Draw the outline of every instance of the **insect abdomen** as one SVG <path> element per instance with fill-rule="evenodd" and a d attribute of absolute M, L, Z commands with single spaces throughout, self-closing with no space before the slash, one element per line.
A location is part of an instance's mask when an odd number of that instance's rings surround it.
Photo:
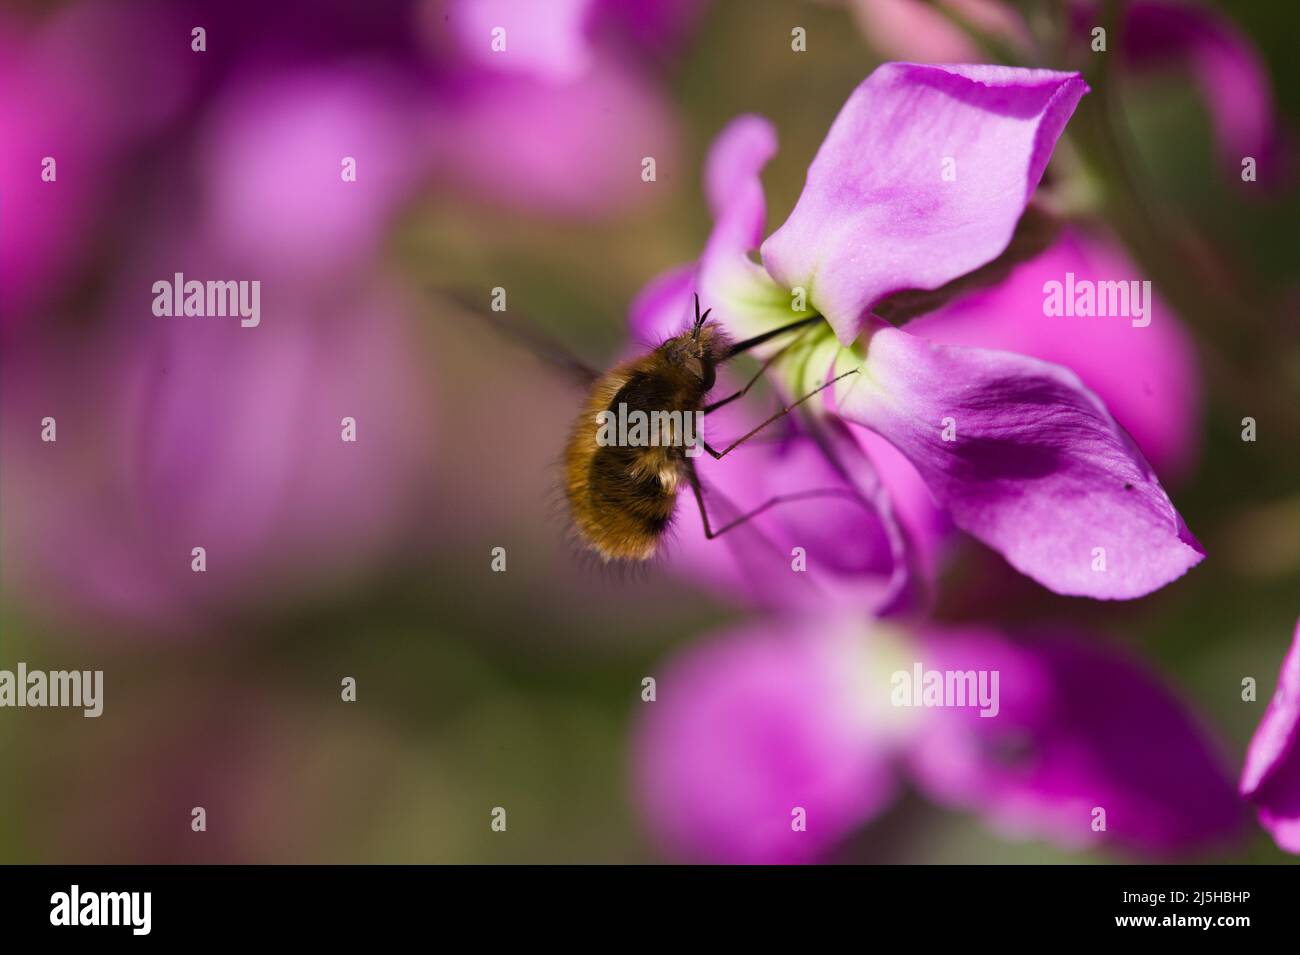
<path fill-rule="evenodd" d="M 597 415 L 608 408 L 631 378 L 626 369 L 617 369 L 597 382 L 571 434 L 566 451 L 566 493 L 573 525 L 586 544 L 607 560 L 644 560 L 653 556 L 675 510 L 677 466 L 673 453 L 662 447 L 601 446 L 597 441 Z"/>

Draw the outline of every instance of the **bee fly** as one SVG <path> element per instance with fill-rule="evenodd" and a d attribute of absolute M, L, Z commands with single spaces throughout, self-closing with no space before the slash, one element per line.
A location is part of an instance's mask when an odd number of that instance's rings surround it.
<path fill-rule="evenodd" d="M 511 336 L 524 339 L 528 347 L 582 380 L 589 390 L 583 409 L 572 428 L 564 452 L 564 488 L 572 525 L 583 544 L 606 561 L 644 561 L 655 555 L 670 526 L 680 485 L 685 481 L 697 501 L 706 538 L 713 539 L 778 504 L 820 496 L 856 496 L 844 488 L 815 490 L 779 495 L 717 528 L 712 527 L 690 447 L 682 441 L 680 428 L 669 428 L 670 440 L 653 443 L 598 441 L 601 422 L 613 414 L 659 416 L 675 422 L 708 414 L 746 395 L 772 364 L 799 340 L 798 336 L 766 359 L 753 377 L 740 390 L 717 401 L 707 402 L 719 365 L 780 336 L 806 329 L 823 320 L 818 314 L 733 344 L 718 323 L 707 320 L 711 309 L 701 314 L 697 293 L 692 328 L 664 342 L 648 354 L 622 363 L 600 375 L 535 329 L 524 330 L 475 310 Z M 721 459 L 764 429 L 839 380 L 857 372 L 855 368 L 828 381 L 789 404 L 718 452 L 701 438 L 699 445 L 714 459 Z"/>

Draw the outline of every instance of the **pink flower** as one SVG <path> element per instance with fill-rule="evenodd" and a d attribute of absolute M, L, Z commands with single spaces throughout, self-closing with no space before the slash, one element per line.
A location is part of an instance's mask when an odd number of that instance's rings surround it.
<path fill-rule="evenodd" d="M 890 802 L 896 789 L 889 744 L 900 729 L 890 726 L 887 699 L 861 693 L 861 683 L 872 660 L 859 628 L 841 621 L 837 628 L 823 620 L 820 630 L 805 617 L 801 624 L 757 623 L 698 644 L 656 675 L 656 701 L 647 704 L 634 741 L 634 787 L 650 828 L 670 856 L 695 861 L 749 863 L 812 861 Z M 811 820 L 807 832 L 792 831 L 792 812 L 803 807 Z"/>
<path fill-rule="evenodd" d="M 705 540 L 693 501 L 683 499 L 675 521 L 677 544 L 672 565 L 684 578 L 707 583 L 719 594 L 761 606 L 789 607 L 838 600 L 881 611 L 901 597 L 918 595 L 936 571 L 953 529 L 913 466 L 882 437 L 854 428 L 851 442 L 838 444 L 838 453 L 862 485 L 865 502 L 855 504 L 842 498 L 812 498 L 779 506 L 754 519 L 752 530 L 735 529 L 723 543 Z M 1200 389 L 1192 343 L 1184 328 L 1158 298 L 1152 297 L 1150 325 L 1136 331 L 1128 324 L 1093 318 L 1045 317 L 1043 285 L 1071 274 L 1083 282 L 1138 274 L 1119 249 L 1101 238 L 1068 229 L 1047 251 L 1015 266 L 1001 283 L 962 296 L 910 323 L 907 331 L 944 344 L 997 347 L 1068 366 L 1100 398 L 1163 476 L 1179 476 L 1193 462 L 1199 438 Z M 753 442 L 724 461 L 701 463 L 715 509 L 746 513 L 775 495 L 850 484 L 820 457 L 811 437 L 791 425 L 779 427 L 769 441 Z M 694 273 L 687 265 L 652 280 L 630 308 L 630 337 L 643 349 L 682 331 L 682 315 L 689 306 Z M 761 405 L 734 403 L 709 416 L 706 436 L 716 446 L 746 432 L 761 420 Z M 807 558 L 804 574 L 791 574 L 791 553 L 801 546 Z M 716 391 L 726 394 L 738 387 L 734 375 L 721 379 Z"/>
<path fill-rule="evenodd" d="M 805 189 L 788 220 L 762 243 L 762 265 L 747 256 L 763 237 L 764 199 L 758 172 L 775 150 L 775 132 L 759 117 L 741 117 L 724 130 L 710 153 L 705 179 L 716 223 L 699 263 L 695 282 L 705 302 L 735 338 L 747 338 L 820 313 L 828 323 L 806 334 L 776 368 L 788 395 L 808 395 L 830 378 L 845 375 L 819 404 L 823 412 L 874 432 L 904 457 L 955 524 L 1001 553 L 1012 566 L 1059 593 L 1121 599 L 1141 596 L 1180 576 L 1204 556 L 1138 447 L 1094 392 L 1070 370 L 1026 355 L 939 343 L 889 325 L 872 314 L 873 305 L 900 289 L 935 288 L 992 260 L 1005 248 L 1066 120 L 1085 87 L 1075 75 L 992 67 L 928 67 L 893 63 L 879 69 L 851 96 L 810 167 Z M 641 302 L 647 309 L 675 288 L 668 278 Z M 942 176 L 949 159 L 956 178 Z"/>
<path fill-rule="evenodd" d="M 1271 835 L 1279 847 L 1291 853 L 1300 853 L 1300 743 L 1296 743 L 1300 735 L 1300 624 L 1298 624 L 1291 647 L 1282 664 L 1276 690 L 1265 711 L 1248 749 L 1240 781 L 1240 791 L 1257 809 L 1260 823 Z"/>
<path fill-rule="evenodd" d="M 889 806 L 904 776 L 939 805 L 974 814 L 1008 837 L 1044 839 L 1073 850 L 1100 848 L 1143 857 L 1174 857 L 1209 848 L 1237 833 L 1242 811 L 1216 745 L 1175 696 L 1135 661 L 1095 640 L 1043 634 L 1021 643 L 989 627 L 929 628 L 912 634 L 855 616 L 803 617 L 743 626 L 692 647 L 656 675 L 656 700 L 643 706 L 634 748 L 634 785 L 649 828 L 670 857 L 724 863 L 807 862 L 825 858 L 837 844 Z M 978 705 L 932 704 L 902 691 L 919 666 L 923 673 L 974 674 Z"/>

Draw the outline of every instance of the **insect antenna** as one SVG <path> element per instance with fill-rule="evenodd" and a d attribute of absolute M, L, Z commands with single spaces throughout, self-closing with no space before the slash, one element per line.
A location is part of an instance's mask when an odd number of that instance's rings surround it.
<path fill-rule="evenodd" d="M 692 332 L 692 337 L 698 339 L 700 331 L 712 310 L 711 308 L 705 310 L 701 315 L 699 295 L 697 291 L 694 295 L 695 317 Z"/>

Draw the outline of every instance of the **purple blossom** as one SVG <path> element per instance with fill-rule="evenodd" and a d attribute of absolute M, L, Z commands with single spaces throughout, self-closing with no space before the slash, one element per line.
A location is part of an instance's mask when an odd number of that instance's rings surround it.
<path fill-rule="evenodd" d="M 993 827 L 1012 836 L 1045 838 L 1072 848 L 1086 848 L 1096 839 L 1144 856 L 1167 857 L 1214 846 L 1237 833 L 1243 813 L 1225 771 L 1225 752 L 1173 692 L 1139 660 L 1093 635 L 1036 629 L 1018 643 L 987 626 L 944 627 L 928 624 L 918 637 L 919 657 L 928 668 L 947 671 L 1000 670 L 1001 703 L 997 717 L 984 719 L 975 708 L 927 710 L 928 722 L 907 757 L 913 780 L 937 803 L 978 814 Z M 1106 811 L 1105 833 L 1078 823 L 1098 806 Z"/>
<path fill-rule="evenodd" d="M 1132 73 L 1139 76 L 1174 70 L 1184 73 L 1194 82 L 1207 107 L 1221 160 L 1231 179 L 1239 179 L 1241 159 L 1249 155 L 1260 161 L 1260 180 L 1284 182 L 1287 159 L 1277 122 L 1269 74 L 1255 48 L 1227 17 L 1197 0 L 1134 0 L 1123 5 L 1125 16 L 1117 51 Z M 849 5 L 869 42 L 888 56 L 937 63 L 974 62 L 982 56 L 977 43 L 950 15 L 957 17 L 1029 60 L 1034 54 L 1029 31 L 1013 4 L 995 0 L 849 0 Z M 1074 42 L 1083 50 L 1091 42 L 1091 30 L 1104 24 L 1103 6 L 1094 0 L 1081 0 L 1070 5 Z"/>
<path fill-rule="evenodd" d="M 1256 807 L 1261 825 L 1270 833 L 1279 847 L 1291 853 L 1300 853 L 1300 745 L 1297 741 L 1300 737 L 1300 624 L 1298 624 L 1291 647 L 1282 664 L 1275 693 L 1268 705 L 1248 748 L 1240 782 L 1240 793 Z"/>
<path fill-rule="evenodd" d="M 732 520 L 779 496 L 837 489 L 841 494 L 788 501 L 767 510 L 716 540 L 706 540 L 694 501 L 682 499 L 677 506 L 673 571 L 727 599 L 765 608 L 819 610 L 832 606 L 854 607 L 860 612 L 882 612 L 915 604 L 922 595 L 916 591 L 930 575 L 918 573 L 916 548 L 927 527 L 909 523 L 912 515 L 900 513 L 894 503 L 907 484 L 906 462 L 897 462 L 899 473 L 883 470 L 843 425 L 827 427 L 818 440 L 795 426 L 777 440 L 748 448 L 744 459 L 726 459 L 709 468 L 704 491 L 710 512 L 720 522 Z M 738 407 L 717 414 L 719 434 L 743 433 L 758 422 Z M 826 456 L 821 442 L 829 442 L 847 473 L 840 473 Z"/>
<path fill-rule="evenodd" d="M 806 315 L 823 314 L 830 328 L 807 336 L 795 354 L 782 360 L 787 392 L 806 395 L 831 377 L 858 370 L 828 391 L 822 409 L 878 433 L 906 457 L 956 525 L 1000 552 L 1012 566 L 1059 593 L 1107 598 L 1139 597 L 1179 577 L 1204 556 L 1137 446 L 1093 393 L 1068 369 L 1016 353 L 938 344 L 887 324 L 870 312 L 873 305 L 895 291 L 939 286 L 994 259 L 1005 248 L 1070 113 L 1086 88 L 1077 75 L 996 67 L 936 67 L 890 63 L 878 69 L 852 94 L 810 167 L 805 189 L 787 221 L 762 244 L 762 266 L 747 258 L 763 233 L 764 199 L 757 173 L 775 150 L 775 135 L 767 121 L 751 116 L 733 121 L 712 148 L 706 179 L 717 222 L 698 265 L 697 286 L 719 320 L 738 338 L 759 334 Z M 956 161 L 956 179 L 941 177 L 947 158 Z"/>
<path fill-rule="evenodd" d="M 721 546 L 705 539 L 692 500 L 679 503 L 674 570 L 724 596 L 760 606 L 791 607 L 837 599 L 880 611 L 900 597 L 918 595 L 932 581 L 953 535 L 951 522 L 937 507 L 916 469 L 887 441 L 864 429 L 853 429 L 852 442 L 837 449 L 857 481 L 863 482 L 868 507 L 838 498 L 813 498 L 782 505 L 755 518 L 753 531 L 732 531 L 743 538 Z M 908 330 L 943 344 L 984 344 L 1069 366 L 1103 401 L 1163 475 L 1182 475 L 1196 456 L 1201 395 L 1193 347 L 1184 327 L 1158 298 L 1153 298 L 1151 323 L 1136 335 L 1126 320 L 1047 318 L 1043 315 L 1043 284 L 1070 274 L 1091 281 L 1138 274 L 1121 250 L 1099 237 L 1068 228 L 1045 252 L 1019 264 L 997 285 L 963 295 L 912 322 Z M 752 443 L 734 457 L 703 465 L 711 506 L 744 513 L 776 494 L 850 485 L 819 458 L 811 437 L 787 426 L 779 440 Z M 690 306 L 694 271 L 683 265 L 652 280 L 634 301 L 628 319 L 637 350 L 649 347 L 682 330 L 682 311 Z M 710 442 L 745 433 L 761 420 L 756 408 L 734 403 L 709 416 L 707 430 Z M 789 572 L 793 547 L 804 547 L 808 566 L 801 576 Z M 724 376 L 717 387 L 720 393 L 732 391 L 737 383 Z M 877 480 L 886 494 L 869 493 Z M 904 534 L 904 550 L 898 549 L 897 530 Z M 922 580 L 900 580 L 908 574 L 919 574 Z"/>
<path fill-rule="evenodd" d="M 765 270 L 782 289 L 803 288 L 846 346 L 867 327 L 867 310 L 890 293 L 911 288 L 933 289 L 992 260 L 1006 247 L 1067 121 L 1087 87 L 1077 74 L 987 66 L 934 67 L 890 63 L 879 68 L 849 97 L 809 168 L 805 188 L 789 218 L 761 244 Z M 949 161 L 952 179 L 942 177 Z M 738 168 L 758 169 L 748 161 Z"/>
<path fill-rule="evenodd" d="M 1241 809 L 1217 746 L 1174 695 L 1131 658 L 1094 639 L 1040 633 L 1021 643 L 989 627 L 929 628 L 915 634 L 848 615 L 801 618 L 746 625 L 695 645 L 656 675 L 656 702 L 645 705 L 634 746 L 634 783 L 647 823 L 666 853 L 675 858 L 713 862 L 781 863 L 815 861 L 888 806 L 905 777 L 939 805 L 974 814 L 1010 837 L 1043 839 L 1073 850 L 1097 848 L 1146 857 L 1173 857 L 1211 848 L 1238 833 Z M 893 706 L 897 674 L 909 674 L 919 662 L 926 671 L 998 671 L 996 715 L 980 717 L 980 707 Z M 805 813 L 806 831 L 791 825 L 799 809 Z"/>

